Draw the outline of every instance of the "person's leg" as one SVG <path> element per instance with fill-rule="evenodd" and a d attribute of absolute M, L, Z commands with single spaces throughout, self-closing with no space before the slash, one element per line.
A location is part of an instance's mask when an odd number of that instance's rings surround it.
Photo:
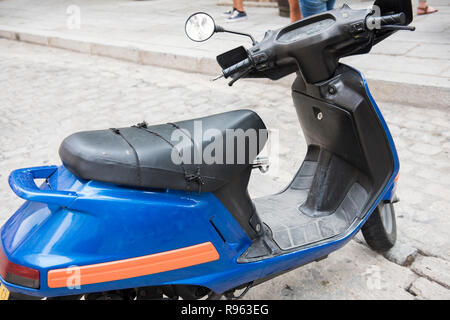
<path fill-rule="evenodd" d="M 247 19 L 247 15 L 244 10 L 243 4 L 243 0 L 233 0 L 233 5 L 235 9 L 234 10 L 230 16 L 226 19 L 224 20 L 227 22 L 232 22 L 241 21 Z"/>
<path fill-rule="evenodd" d="M 233 0 L 233 4 L 234 8 L 241 12 L 245 12 L 244 9 L 243 4 L 243 0 Z"/>
<path fill-rule="evenodd" d="M 327 10 L 326 3 L 320 0 L 300 0 L 300 9 L 302 14 L 304 18 L 323 12 Z"/>
<path fill-rule="evenodd" d="M 299 1 L 297 0 L 289 0 L 290 14 L 291 23 L 299 20 L 302 19 L 302 15 L 300 10 Z"/>
<path fill-rule="evenodd" d="M 327 10 L 332 10 L 334 9 L 335 1 L 336 0 L 328 0 L 327 3 Z"/>
<path fill-rule="evenodd" d="M 426 0 L 419 0 L 419 2 L 417 10 L 417 14 L 420 15 L 428 14 L 437 12 L 438 10 L 428 5 Z"/>

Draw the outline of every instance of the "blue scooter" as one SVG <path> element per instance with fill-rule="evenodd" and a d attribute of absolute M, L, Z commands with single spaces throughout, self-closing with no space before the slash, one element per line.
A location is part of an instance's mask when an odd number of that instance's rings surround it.
<path fill-rule="evenodd" d="M 292 87 L 293 101 L 308 147 L 304 161 L 290 184 L 280 193 L 256 199 L 249 198 L 247 187 L 252 170 L 266 165 L 263 159 L 257 158 L 267 139 L 264 122 L 251 110 L 239 110 L 196 119 L 151 126 L 144 122 L 130 127 L 75 133 L 64 140 L 59 151 L 63 165 L 27 168 L 12 171 L 8 182 L 16 195 L 27 200 L 1 229 L 0 262 L 0 299 L 38 298 L 57 299 L 198 299 L 239 298 L 235 291 L 249 288 L 290 270 L 322 258 L 345 245 L 361 228 L 368 245 L 378 251 L 389 250 L 397 240 L 394 207 L 396 182 L 399 170 L 399 162 L 393 139 L 362 75 L 357 70 L 338 62 L 341 57 L 368 53 L 373 46 L 398 30 L 411 30 L 412 12 L 410 0 L 393 1 L 377 0 L 375 4 L 379 10 L 354 10 L 347 6 L 298 21 L 275 31 L 268 31 L 260 42 L 253 41 L 252 48 L 239 47 L 216 57 L 225 78 L 231 78 L 230 85 L 242 78 L 267 78 L 276 80 L 292 73 L 298 73 Z M 233 32 L 216 25 L 211 17 L 204 13 L 196 13 L 186 21 L 186 33 L 194 41 L 204 41 L 217 32 Z M 245 133 L 231 137 L 232 147 L 214 156 L 215 162 L 196 157 L 211 144 L 211 138 L 195 137 L 196 126 L 199 122 L 204 130 L 213 129 L 215 140 L 227 138 L 229 131 Z M 249 131 L 256 131 L 256 148 L 252 147 Z M 182 147 L 175 143 L 174 135 L 186 137 Z M 38 188 L 34 181 L 38 179 L 44 180 Z"/>

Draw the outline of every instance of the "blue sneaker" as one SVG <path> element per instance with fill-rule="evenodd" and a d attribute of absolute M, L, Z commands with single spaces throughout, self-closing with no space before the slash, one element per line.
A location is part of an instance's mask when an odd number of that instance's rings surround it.
<path fill-rule="evenodd" d="M 245 12 L 241 12 L 237 10 L 234 10 L 231 16 L 229 16 L 226 20 L 225 18 L 225 22 L 233 22 L 242 21 L 247 19 L 247 15 Z"/>

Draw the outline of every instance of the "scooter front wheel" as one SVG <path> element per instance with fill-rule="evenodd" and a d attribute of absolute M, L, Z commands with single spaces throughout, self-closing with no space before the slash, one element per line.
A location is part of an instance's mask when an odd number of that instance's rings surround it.
<path fill-rule="evenodd" d="M 396 220 L 395 211 L 392 203 L 387 203 L 381 202 L 363 226 L 361 230 L 365 240 L 372 249 L 378 252 L 383 252 L 388 250 L 393 247 L 396 241 L 397 235 Z"/>

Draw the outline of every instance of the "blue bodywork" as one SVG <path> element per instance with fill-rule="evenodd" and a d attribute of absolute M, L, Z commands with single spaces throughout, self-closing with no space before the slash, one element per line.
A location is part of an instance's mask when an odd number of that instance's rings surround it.
<path fill-rule="evenodd" d="M 325 256 L 343 246 L 353 237 L 370 215 L 366 216 L 351 228 L 349 233 L 325 243 L 255 262 L 237 263 L 237 258 L 251 245 L 251 241 L 231 214 L 213 194 L 157 189 L 133 189 L 100 182 L 79 180 L 63 166 L 52 166 L 15 170 L 10 177 L 10 185 L 17 195 L 27 200 L 0 230 L 2 249 L 8 259 L 17 264 L 40 270 L 40 289 L 30 289 L 1 281 L 10 291 L 31 295 L 47 297 L 78 294 L 147 286 L 174 284 L 185 284 L 205 286 L 219 294 L 240 285 L 297 267 Z M 79 289 L 59 288 L 53 289 L 48 287 L 47 274 L 49 270 L 74 266 L 80 266 L 143 256 L 198 244 L 211 241 L 220 256 L 218 260 L 198 265 L 151 275 L 103 283 L 84 285 Z M 399 168 L 399 162 L 394 143 L 382 115 L 365 84 L 368 96 L 383 126 L 390 144 L 395 164 L 394 172 L 369 213 L 373 211 L 380 201 L 392 199 L 395 181 Z M 39 188 L 34 184 L 34 179 L 50 177 Z"/>

